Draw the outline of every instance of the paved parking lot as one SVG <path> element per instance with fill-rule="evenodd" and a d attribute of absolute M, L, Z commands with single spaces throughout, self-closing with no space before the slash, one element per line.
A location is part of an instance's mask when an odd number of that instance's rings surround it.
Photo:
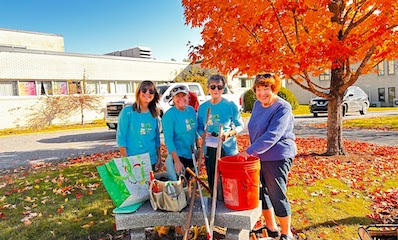
<path fill-rule="evenodd" d="M 14 168 L 36 162 L 45 161 L 57 161 L 100 152 L 105 152 L 117 150 L 115 131 L 104 128 L 95 129 L 66 131 L 50 133 L 21 135 L 16 136 L 0 137 L 0 169 Z M 381 145 L 385 145 L 398 146 L 398 131 L 392 132 L 368 130 L 343 130 L 343 137 L 352 140 L 363 141 Z M 308 126 L 313 123 L 325 122 L 327 118 L 326 116 L 315 118 L 311 116 L 297 116 L 295 119 L 295 132 L 297 137 L 312 137 L 326 138 L 326 129 L 321 129 Z M 348 116 L 344 119 L 376 116 L 380 115 L 371 113 L 365 116 L 355 115 Z M 398 114 L 398 110 L 387 114 Z M 248 119 L 244 119 L 246 126 Z"/>

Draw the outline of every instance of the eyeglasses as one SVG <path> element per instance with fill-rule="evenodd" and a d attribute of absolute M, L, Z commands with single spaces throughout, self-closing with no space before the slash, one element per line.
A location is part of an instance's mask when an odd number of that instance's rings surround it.
<path fill-rule="evenodd" d="M 172 90 L 172 92 L 177 92 L 179 90 L 183 90 L 183 91 L 188 89 L 184 86 L 176 86 L 178 87 L 174 87 Z"/>
<path fill-rule="evenodd" d="M 145 94 L 148 90 L 149 94 L 151 94 L 151 95 L 155 93 L 156 91 L 152 89 L 142 88 L 141 87 L 141 92 Z"/>
<path fill-rule="evenodd" d="M 210 88 L 211 90 L 215 90 L 217 88 L 219 90 L 221 90 L 225 87 L 222 85 L 211 85 Z"/>
<path fill-rule="evenodd" d="M 255 82 L 259 82 L 260 80 L 273 77 L 273 75 L 268 73 L 264 74 L 262 74 L 256 75 Z"/>

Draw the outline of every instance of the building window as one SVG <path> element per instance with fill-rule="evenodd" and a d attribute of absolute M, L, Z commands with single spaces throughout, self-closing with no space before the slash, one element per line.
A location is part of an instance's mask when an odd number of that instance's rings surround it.
<path fill-rule="evenodd" d="M 246 87 L 246 78 L 241 78 L 239 79 L 241 83 L 241 87 Z"/>
<path fill-rule="evenodd" d="M 137 87 L 138 89 L 139 83 L 140 82 L 132 82 L 132 91 L 133 93 L 136 92 Z"/>
<path fill-rule="evenodd" d="M 390 60 L 389 62 L 388 60 L 388 74 L 391 75 L 395 74 L 395 65 L 394 60 Z"/>
<path fill-rule="evenodd" d="M 117 82 L 116 85 L 116 92 L 119 94 L 123 94 L 130 93 L 129 82 Z"/>
<path fill-rule="evenodd" d="M 96 94 L 98 93 L 99 85 L 98 87 L 98 82 L 94 81 L 86 81 L 85 86 L 85 94 Z"/>
<path fill-rule="evenodd" d="M 17 96 L 18 94 L 17 82 L 0 82 L 0 96 Z"/>
<path fill-rule="evenodd" d="M 53 95 L 52 86 L 52 82 L 50 81 L 37 81 L 37 86 L 36 84 L 37 90 L 37 91 L 39 94 L 40 95 Z"/>
<path fill-rule="evenodd" d="M 116 92 L 116 86 L 115 82 L 111 81 L 113 82 L 108 82 L 108 87 L 110 91 L 111 94 L 115 94 Z"/>
<path fill-rule="evenodd" d="M 384 62 L 383 61 L 381 62 L 377 65 L 378 75 L 381 76 L 381 75 L 385 75 L 384 66 Z"/>
<path fill-rule="evenodd" d="M 109 89 L 108 84 L 107 82 L 100 82 L 99 87 L 99 93 L 102 94 L 107 94 L 109 93 Z"/>
<path fill-rule="evenodd" d="M 68 82 L 69 94 L 81 94 L 82 92 L 82 81 L 73 81 L 69 80 Z"/>
<path fill-rule="evenodd" d="M 385 102 L 385 89 L 383 88 L 378 88 L 378 96 L 379 102 Z"/>
<path fill-rule="evenodd" d="M 319 75 L 319 80 L 322 81 L 330 81 L 330 71 L 328 70 L 323 73 Z"/>
<path fill-rule="evenodd" d="M 393 102 L 395 97 L 395 87 L 389 87 L 388 90 L 388 98 L 389 102 Z"/>
<path fill-rule="evenodd" d="M 19 85 L 19 95 L 22 96 L 35 96 L 36 94 L 36 86 L 34 81 L 30 81 L 26 82 L 21 81 L 18 85 Z"/>
<path fill-rule="evenodd" d="M 68 93 L 68 86 L 66 81 L 55 81 L 54 84 L 54 95 L 67 95 Z"/>
<path fill-rule="evenodd" d="M 239 80 L 241 83 L 241 87 L 247 88 L 251 88 L 253 86 L 254 82 L 254 78 L 240 78 Z"/>
<path fill-rule="evenodd" d="M 288 84 L 292 84 L 293 83 L 292 79 L 288 78 L 287 81 Z"/>

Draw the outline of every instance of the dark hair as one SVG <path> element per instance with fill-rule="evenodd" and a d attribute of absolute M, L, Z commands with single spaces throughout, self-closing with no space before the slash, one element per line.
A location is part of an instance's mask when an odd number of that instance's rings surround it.
<path fill-rule="evenodd" d="M 152 81 L 146 80 L 140 83 L 136 91 L 135 96 L 135 100 L 136 100 L 132 107 L 133 107 L 133 110 L 139 113 L 141 113 L 141 101 L 139 96 L 141 92 L 141 89 L 146 87 L 148 86 L 152 88 L 155 92 L 154 93 L 154 97 L 148 106 L 149 110 L 154 118 L 158 117 L 160 114 L 160 112 L 157 106 L 158 103 L 160 98 L 159 94 L 156 89 L 155 85 Z"/>
<path fill-rule="evenodd" d="M 218 74 L 214 74 L 210 76 L 209 76 L 207 80 L 207 87 L 209 87 L 211 82 L 216 81 L 214 82 L 219 82 L 221 81 L 223 86 L 225 87 L 226 83 L 226 80 L 224 76 Z"/>
<path fill-rule="evenodd" d="M 268 73 L 263 73 L 256 75 L 255 81 L 252 88 L 253 91 L 256 92 L 256 88 L 261 86 L 265 86 L 270 83 L 273 94 L 274 93 L 278 93 L 281 87 L 281 80 L 279 76 L 274 74 Z"/>

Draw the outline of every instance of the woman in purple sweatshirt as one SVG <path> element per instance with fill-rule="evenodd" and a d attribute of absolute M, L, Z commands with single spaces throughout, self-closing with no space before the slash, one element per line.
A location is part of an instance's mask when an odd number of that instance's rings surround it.
<path fill-rule="evenodd" d="M 291 222 L 291 210 L 288 198 L 286 194 L 288 175 L 293 160 L 297 152 L 295 141 L 295 136 L 293 132 L 294 120 L 291 107 L 289 103 L 283 99 L 277 96 L 281 83 L 279 76 L 273 74 L 266 73 L 257 75 L 252 89 L 255 93 L 258 100 L 254 104 L 252 114 L 248 124 L 248 128 L 251 144 L 244 152 L 238 154 L 238 158 L 244 159 L 250 155 L 259 157 L 261 161 L 261 179 L 262 187 L 260 196 L 262 201 L 263 210 L 262 211 L 265 221 L 265 227 L 270 237 L 278 237 L 280 234 L 280 239 L 294 239 L 290 228 Z M 281 227 L 281 231 L 279 232 L 274 215 L 278 217 Z"/>

